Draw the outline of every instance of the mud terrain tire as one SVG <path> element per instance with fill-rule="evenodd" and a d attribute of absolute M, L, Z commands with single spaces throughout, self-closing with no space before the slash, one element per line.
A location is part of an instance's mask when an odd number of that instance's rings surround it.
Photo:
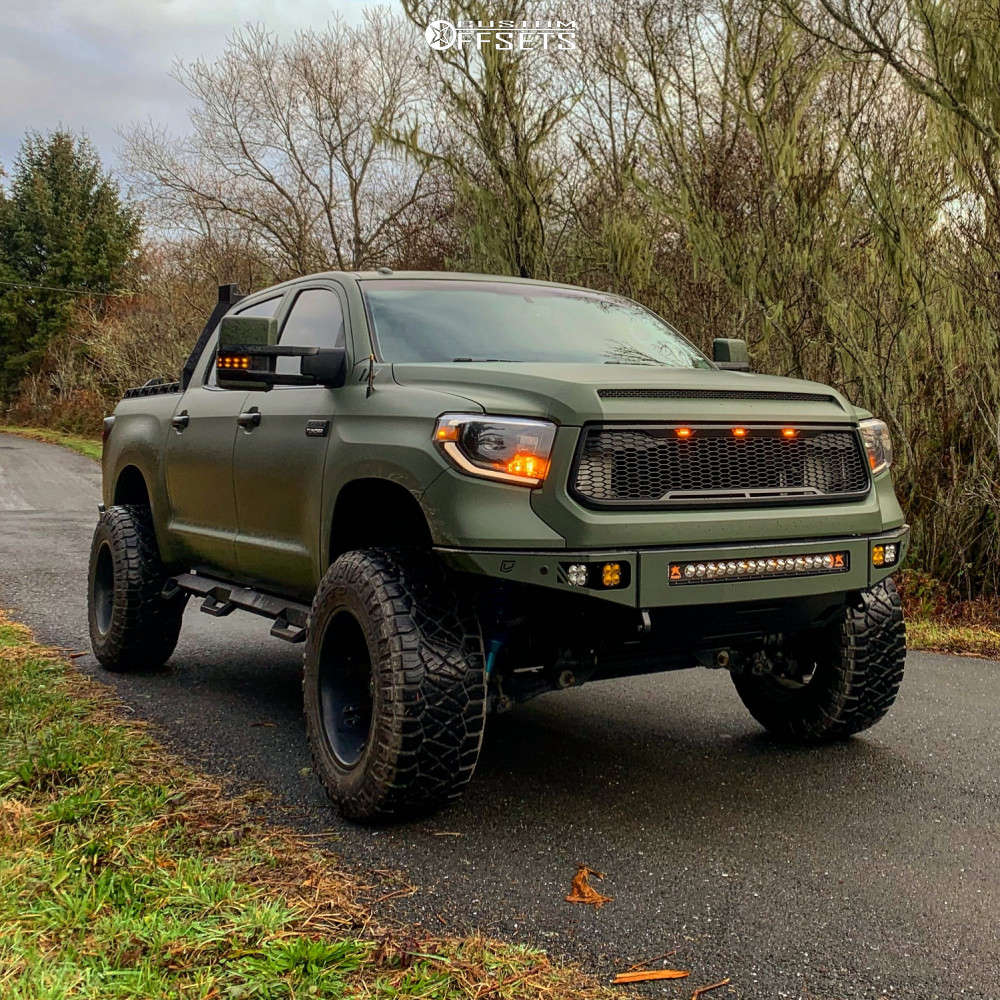
<path fill-rule="evenodd" d="M 383 549 L 346 552 L 331 565 L 313 598 L 304 658 L 303 691 L 307 730 L 316 773 L 344 817 L 367 822 L 406 817 L 431 811 L 458 797 L 473 775 L 481 746 L 485 719 L 486 695 L 482 643 L 476 619 L 458 598 L 451 579 L 431 556 Z"/>
<path fill-rule="evenodd" d="M 143 506 L 112 506 L 101 516 L 93 536 L 88 575 L 88 619 L 92 648 L 97 659 L 108 671 L 123 672 L 160 668 L 172 654 L 178 640 L 186 598 L 183 593 L 164 600 L 162 592 L 167 575 L 160 559 L 149 509 Z"/>
<path fill-rule="evenodd" d="M 733 682 L 740 697 L 757 722 L 781 738 L 800 743 L 819 743 L 843 739 L 871 727 L 886 714 L 895 701 L 903 676 L 906 649 L 905 630 L 900 599 L 891 578 L 862 593 L 846 607 L 839 625 L 807 637 L 812 674 L 805 684 L 793 685 L 769 675 L 733 674 Z"/>

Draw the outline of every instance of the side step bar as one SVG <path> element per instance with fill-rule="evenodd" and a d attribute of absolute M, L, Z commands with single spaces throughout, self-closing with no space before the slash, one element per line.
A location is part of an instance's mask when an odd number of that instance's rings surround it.
<path fill-rule="evenodd" d="M 270 635 L 295 644 L 306 639 L 309 606 L 263 593 L 250 588 L 240 587 L 222 580 L 190 573 L 183 573 L 169 579 L 164 588 L 164 596 L 168 597 L 180 590 L 203 598 L 200 610 L 215 617 L 223 617 L 238 609 L 250 612 L 273 620 Z"/>

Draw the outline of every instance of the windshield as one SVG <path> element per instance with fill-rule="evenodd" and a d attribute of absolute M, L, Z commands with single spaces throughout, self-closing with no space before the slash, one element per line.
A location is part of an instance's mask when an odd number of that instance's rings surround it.
<path fill-rule="evenodd" d="M 426 279 L 390 279 L 361 282 L 381 359 L 390 362 L 464 362 L 487 361 L 589 363 L 656 365 L 684 368 L 713 368 L 710 362 L 672 327 L 634 302 L 582 290 L 521 283 Z"/>

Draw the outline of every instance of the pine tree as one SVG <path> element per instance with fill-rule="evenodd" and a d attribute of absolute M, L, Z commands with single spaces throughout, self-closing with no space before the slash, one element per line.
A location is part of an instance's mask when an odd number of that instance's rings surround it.
<path fill-rule="evenodd" d="M 102 309 L 104 297 L 122 288 L 137 259 L 140 234 L 139 214 L 121 198 L 117 185 L 104 168 L 89 141 L 59 130 L 46 137 L 34 132 L 26 134 L 12 173 L 9 189 L 0 202 L 0 359 L 0 398 L 10 396 L 25 373 L 38 363 L 51 339 L 65 334 L 84 292 L 94 297 L 95 308 Z"/>

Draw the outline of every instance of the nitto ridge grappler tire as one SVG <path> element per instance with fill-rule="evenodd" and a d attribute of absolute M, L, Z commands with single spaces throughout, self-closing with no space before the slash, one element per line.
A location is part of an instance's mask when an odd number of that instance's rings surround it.
<path fill-rule="evenodd" d="M 832 628 L 803 636 L 800 645 L 800 678 L 794 679 L 770 675 L 732 674 L 736 690 L 753 717 L 768 730 L 782 738 L 801 743 L 820 743 L 843 739 L 871 727 L 886 714 L 895 701 L 903 676 L 905 656 L 905 628 L 900 600 L 892 579 L 887 579 L 860 594 L 845 609 L 840 622 Z"/>
<path fill-rule="evenodd" d="M 459 600 L 447 574 L 430 556 L 373 549 L 344 553 L 330 566 L 312 602 L 304 660 L 303 691 L 307 730 L 316 773 L 343 816 L 353 820 L 376 821 L 425 813 L 458 797 L 471 778 L 478 759 L 485 722 L 486 693 L 482 643 L 475 617 Z"/>
<path fill-rule="evenodd" d="M 187 595 L 178 594 L 168 599 L 161 597 L 167 575 L 160 559 L 150 512 L 146 506 L 112 506 L 101 515 L 94 534 L 90 557 L 88 581 L 88 614 L 90 635 L 94 654 L 106 669 L 119 672 L 158 668 L 164 664 L 176 647 Z"/>

